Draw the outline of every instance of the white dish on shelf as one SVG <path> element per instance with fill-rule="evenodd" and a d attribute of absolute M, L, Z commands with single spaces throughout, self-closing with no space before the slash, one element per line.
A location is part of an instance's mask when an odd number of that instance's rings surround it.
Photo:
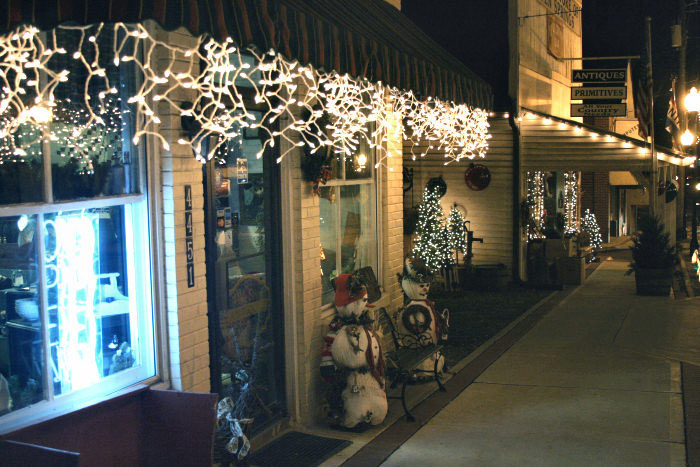
<path fill-rule="evenodd" d="M 39 321 L 39 308 L 34 298 L 23 298 L 15 301 L 15 310 L 20 316 L 26 320 L 31 321 Z"/>

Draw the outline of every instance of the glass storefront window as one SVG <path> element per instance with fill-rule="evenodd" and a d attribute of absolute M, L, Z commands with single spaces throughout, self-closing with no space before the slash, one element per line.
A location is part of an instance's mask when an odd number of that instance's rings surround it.
<path fill-rule="evenodd" d="M 68 82 L 55 88 L 50 121 L 43 124 L 24 123 L 13 133 L 0 138 L 0 205 L 43 201 L 43 161 L 51 166 L 51 188 L 53 199 L 59 201 L 138 193 L 138 162 L 132 142 L 134 134 L 134 114 L 132 105 L 127 103 L 129 96 L 133 95 L 137 86 L 134 64 L 125 63 L 117 67 L 110 60 L 115 31 L 103 30 L 95 43 L 83 41 L 80 50 L 80 31 L 60 28 L 55 30 L 55 37 L 59 44 L 75 44 L 70 53 L 53 55 L 46 66 L 54 72 L 68 71 Z M 73 58 L 73 53 L 79 52 L 89 61 L 95 61 L 95 45 L 99 50 L 99 63 L 105 70 L 105 81 L 92 78 L 88 86 L 84 85 L 87 78 L 82 63 Z M 114 88 L 117 92 L 105 94 L 105 83 Z M 86 94 L 90 103 L 90 110 L 84 104 Z M 91 119 L 90 113 L 100 118 L 101 122 Z"/>
<path fill-rule="evenodd" d="M 43 172 L 42 171 L 43 159 L 40 129 L 31 125 L 25 124 L 20 126 L 16 135 L 0 138 L 0 206 L 3 205 L 42 201 Z M 15 151 L 20 148 L 20 155 Z"/>
<path fill-rule="evenodd" d="M 5 426 L 20 426 L 61 405 L 108 394 L 153 376 L 156 372 L 155 342 L 151 284 L 151 263 L 148 204 L 145 190 L 142 148 L 132 145 L 133 113 L 121 98 L 136 87 L 135 72 L 126 66 L 107 68 L 107 76 L 117 92 L 102 100 L 106 108 L 91 110 L 103 117 L 104 123 L 90 122 L 88 109 L 79 107 L 86 93 L 97 106 L 101 87 L 86 77 L 72 59 L 73 49 L 66 53 L 57 55 L 49 68 L 70 70 L 68 81 L 55 89 L 51 121 L 40 125 L 23 125 L 14 135 L 0 139 L 0 415 Z M 60 43 L 79 45 L 71 39 L 76 32 L 62 28 L 55 31 Z M 22 146 L 21 158 L 7 159 L 7 149 Z M 113 38 L 103 32 L 98 47 L 108 49 Z M 89 59 L 92 53 L 84 43 L 81 53 Z M 66 209 L 57 201 L 71 201 Z"/>
<path fill-rule="evenodd" d="M 127 241 L 126 218 L 129 205 L 56 213 L 45 216 L 45 286 L 48 299 L 51 361 L 54 365 L 54 395 L 63 394 L 95 384 L 106 377 L 136 366 L 141 362 L 138 322 L 138 294 L 132 292 L 135 253 Z"/>
<path fill-rule="evenodd" d="M 331 281 L 340 274 L 351 272 L 366 266 L 372 266 L 377 272 L 377 249 L 375 181 L 373 177 L 374 154 L 366 144 L 361 144 L 353 156 L 345 158 L 344 163 L 333 164 L 334 177 L 320 189 L 320 255 L 322 282 L 322 301 L 324 305 L 332 302 L 334 292 Z"/>

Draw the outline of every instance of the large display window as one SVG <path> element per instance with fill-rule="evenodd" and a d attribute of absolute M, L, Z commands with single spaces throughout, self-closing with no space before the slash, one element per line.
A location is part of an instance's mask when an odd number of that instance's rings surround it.
<path fill-rule="evenodd" d="M 136 85 L 134 71 L 122 66 L 105 68 L 117 92 L 92 110 L 103 117 L 99 122 L 88 122 L 86 110 L 77 105 L 76 93 L 97 93 L 81 73 L 69 73 L 67 83 L 56 88 L 50 118 L 25 124 L 17 133 L 0 138 L 0 198 L 0 418 L 8 430 L 65 405 L 108 394 L 156 374 L 151 276 L 148 203 L 142 149 L 131 144 L 134 130 L 133 112 L 121 94 L 127 95 Z M 51 67 L 73 71 L 69 53 Z M 86 47 L 82 52 L 88 60 L 103 60 L 93 50 Z M 57 30 L 62 43 L 70 43 L 71 30 Z M 105 49 L 111 47 L 111 39 L 106 35 L 100 37 Z"/>

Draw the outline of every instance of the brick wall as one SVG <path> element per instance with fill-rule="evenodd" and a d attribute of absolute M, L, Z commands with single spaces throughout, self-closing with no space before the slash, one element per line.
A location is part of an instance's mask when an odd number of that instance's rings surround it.
<path fill-rule="evenodd" d="M 161 102 L 158 107 L 161 122 L 159 131 L 170 144 L 170 151 L 161 150 L 161 165 L 163 208 L 163 236 L 165 243 L 165 287 L 171 381 L 173 389 L 200 392 L 210 392 L 209 353 L 206 284 L 203 180 L 202 166 L 193 156 L 189 149 L 175 143 L 181 136 L 180 115 L 173 113 L 165 102 Z M 185 205 L 184 196 L 185 184 L 192 187 L 192 202 L 195 275 L 195 287 L 187 288 L 184 212 Z M 184 46 L 195 46 L 195 39 L 187 33 L 158 31 L 157 36 L 160 40 Z M 182 101 L 192 99 L 184 92 L 178 98 Z M 182 62 L 182 69 L 174 68 L 173 72 L 186 71 Z"/>
<path fill-rule="evenodd" d="M 326 388 L 319 374 L 321 352 L 328 325 L 337 312 L 332 306 L 322 307 L 320 264 L 320 205 L 318 197 L 313 194 L 309 183 L 303 179 L 300 167 L 302 152 L 296 149 L 286 156 L 283 164 L 288 164 L 290 175 L 282 180 L 283 193 L 291 193 L 290 208 L 291 214 L 289 224 L 283 226 L 284 234 L 292 237 L 290 243 L 293 252 L 285 251 L 285 260 L 294 256 L 294 264 L 286 267 L 294 276 L 292 298 L 285 303 L 285 319 L 290 324 L 296 322 L 295 332 L 296 350 L 289 341 L 285 343 L 287 353 L 296 351 L 297 367 L 293 368 L 289 361 L 286 368 L 288 385 L 293 384 L 288 390 L 294 392 L 298 400 L 294 410 L 295 423 L 306 425 L 322 422 L 323 394 Z M 382 299 L 376 305 L 395 309 L 403 303 L 403 296 L 395 276 L 402 270 L 403 253 L 402 176 L 401 140 L 391 140 L 387 146 L 393 157 L 385 159 L 385 165 L 378 169 L 376 176 L 381 188 L 378 193 L 379 216 L 381 224 L 380 235 L 377 240 L 380 245 L 382 274 L 379 278 L 384 288 Z"/>
<path fill-rule="evenodd" d="M 604 242 L 609 241 L 609 213 L 610 197 L 609 172 L 583 172 L 581 179 L 581 210 L 582 216 L 586 209 L 588 209 L 595 214 L 597 220 L 599 225 L 602 238 Z"/>

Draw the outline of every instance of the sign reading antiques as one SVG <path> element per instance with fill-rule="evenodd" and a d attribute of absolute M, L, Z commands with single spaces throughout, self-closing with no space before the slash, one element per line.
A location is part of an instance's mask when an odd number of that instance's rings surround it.
<path fill-rule="evenodd" d="M 592 69 L 576 70 L 576 69 L 572 71 L 572 82 L 579 83 L 589 82 L 590 83 L 612 83 L 619 82 L 623 83 L 626 82 L 627 76 L 627 69 Z"/>
<path fill-rule="evenodd" d="M 623 85 L 618 87 L 571 87 L 571 100 L 619 100 L 627 98 L 627 88 Z"/>
<path fill-rule="evenodd" d="M 602 117 L 626 116 L 626 104 L 622 103 L 614 103 L 610 104 L 598 103 L 588 103 L 584 104 L 571 104 L 571 117 L 583 117 L 587 116 Z"/>

